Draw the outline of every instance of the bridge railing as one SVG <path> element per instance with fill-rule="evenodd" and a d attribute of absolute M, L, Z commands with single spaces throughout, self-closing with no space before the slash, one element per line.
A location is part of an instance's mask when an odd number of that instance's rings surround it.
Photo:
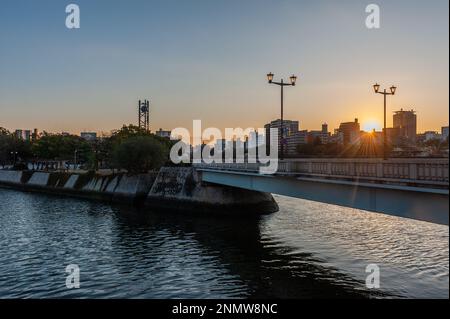
<path fill-rule="evenodd" d="M 333 178 L 361 178 L 372 180 L 429 184 L 449 186 L 449 159 L 409 158 L 404 159 L 390 159 L 386 160 L 378 159 L 291 159 L 280 161 L 278 164 L 277 174 L 288 175 L 305 175 Z M 197 164 L 198 167 L 204 168 L 235 171 L 258 172 L 261 164 L 255 163 L 235 163 L 229 164 L 226 163 L 222 164 Z"/>
<path fill-rule="evenodd" d="M 258 163 L 215 163 L 209 164 L 203 163 L 201 164 L 194 164 L 192 165 L 199 168 L 208 169 L 222 170 L 231 171 L 240 171 L 256 173 L 259 172 L 259 169 L 262 165 Z"/>

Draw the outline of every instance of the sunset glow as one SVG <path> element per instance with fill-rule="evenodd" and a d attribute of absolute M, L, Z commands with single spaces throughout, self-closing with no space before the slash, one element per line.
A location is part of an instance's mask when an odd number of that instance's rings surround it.
<path fill-rule="evenodd" d="M 78 4 L 85 14 L 81 29 L 68 31 L 64 24 L 65 13 L 55 1 L 28 1 L 26 10 L 14 1 L 4 1 L 0 15 L 0 37 L 2 41 L 0 59 L 0 93 L 1 125 L 11 130 L 36 128 L 53 132 L 107 131 L 136 122 L 135 106 L 139 98 L 149 98 L 151 105 L 151 130 L 189 127 L 194 119 L 200 119 L 209 127 L 259 127 L 278 116 L 279 92 L 275 87 L 267 87 L 266 72 L 273 72 L 276 79 L 284 78 L 287 83 L 292 74 L 298 75 L 296 89 L 285 93 L 285 119 L 299 120 L 302 129 L 317 130 L 325 121 L 331 130 L 338 128 L 340 123 L 360 119 L 365 130 L 382 128 L 379 123 L 364 123 L 364 113 L 382 120 L 382 97 L 374 94 L 372 85 L 377 82 L 387 89 L 392 85 L 398 85 L 397 94 L 388 101 L 388 127 L 392 121 L 392 112 L 401 108 L 415 108 L 418 116 L 418 131 L 437 130 L 448 123 L 448 1 L 441 1 L 432 6 L 424 2 L 398 1 L 381 1 L 377 4 L 383 7 L 383 25 L 378 31 L 365 28 L 365 3 L 358 1 L 344 1 L 337 6 L 332 2 L 287 0 L 281 5 L 271 1 L 263 5 L 258 1 L 136 1 L 130 7 L 123 2 L 110 3 L 106 12 L 102 1 L 79 0 Z M 420 22 L 411 24 L 411 16 L 420 16 Z M 412 11 L 405 15 L 405 7 Z M 18 15 L 22 23 L 17 27 Z"/>
<path fill-rule="evenodd" d="M 377 131 L 381 131 L 382 129 L 382 125 L 379 121 L 372 119 L 370 119 L 363 122 L 362 125 L 361 129 L 364 131 L 368 132 L 372 132 L 373 130 Z"/>
<path fill-rule="evenodd" d="M 19 299 L 34 300 L 80 300 L 138 300 L 147 315 L 168 318 L 287 318 L 307 316 L 302 299 L 316 317 L 331 300 L 449 299 L 449 291 L 449 5 L 449 0 L 381 0 L 373 1 L 287 0 L 114 0 L 2 0 L 0 10 L 0 302 Z M 322 308 L 312 304 L 311 299 L 324 300 Z"/>

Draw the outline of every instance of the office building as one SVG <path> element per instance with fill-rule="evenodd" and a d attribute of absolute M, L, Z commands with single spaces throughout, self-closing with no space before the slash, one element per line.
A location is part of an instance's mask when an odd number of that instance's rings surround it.
<path fill-rule="evenodd" d="M 317 140 L 320 140 L 321 145 L 322 144 L 326 144 L 328 143 L 330 138 L 330 134 L 328 131 L 328 126 L 325 122 L 325 124 L 322 124 L 322 130 L 318 131 L 319 130 L 311 131 L 308 133 L 308 143 L 312 143 Z"/>
<path fill-rule="evenodd" d="M 449 135 L 449 126 L 444 126 L 446 127 L 442 127 L 441 130 L 442 139 L 444 140 L 448 139 Z"/>
<path fill-rule="evenodd" d="M 399 127 L 396 127 L 392 128 L 386 128 L 386 137 L 387 143 L 393 146 L 397 146 L 401 145 L 404 141 L 405 140 L 404 133 L 404 128 Z M 381 139 L 381 143 L 383 143 L 383 139 Z"/>
<path fill-rule="evenodd" d="M 331 135 L 328 140 L 328 143 L 335 144 L 341 144 L 341 146 L 344 142 L 344 137 L 343 133 L 338 130 L 340 129 L 335 129 L 334 132 L 335 133 Z"/>
<path fill-rule="evenodd" d="M 301 131 L 293 132 L 291 135 L 286 138 L 286 142 L 285 151 L 287 155 L 296 155 L 297 153 L 297 149 L 298 145 L 308 144 L 308 132 L 307 130 L 303 130 Z"/>
<path fill-rule="evenodd" d="M 291 154 L 292 155 L 296 153 L 290 153 L 293 149 L 292 145 L 293 141 L 289 142 L 290 138 L 299 131 L 299 121 L 285 120 L 281 122 L 280 118 L 276 120 L 269 123 L 264 126 L 265 130 L 266 145 L 268 147 L 273 144 L 278 144 L 278 150 L 280 154 L 281 148 L 281 127 L 283 122 L 283 127 L 285 141 L 284 145 L 284 150 L 287 150 L 288 147 L 285 145 L 292 144 L 289 148 L 289 152 L 285 151 L 287 155 Z M 270 129 L 278 129 L 278 139 L 276 140 L 274 136 L 271 136 Z"/>
<path fill-rule="evenodd" d="M 171 138 L 171 131 L 165 130 L 164 131 L 161 127 L 159 130 L 155 132 L 155 136 L 156 134 L 157 136 L 169 139 Z"/>
<path fill-rule="evenodd" d="M 343 140 L 343 144 L 345 145 L 358 143 L 360 139 L 360 122 L 359 124 L 357 117 L 353 122 L 349 122 L 341 123 L 338 130 L 339 133 L 342 133 Z"/>
<path fill-rule="evenodd" d="M 400 137 L 410 142 L 415 142 L 417 135 L 417 116 L 413 110 L 405 111 L 402 109 L 399 111 L 394 112 L 393 119 L 393 127 L 399 129 Z"/>
<path fill-rule="evenodd" d="M 433 131 L 427 131 L 423 133 L 424 141 L 426 142 L 432 140 L 440 140 L 442 139 L 442 135 L 437 132 Z"/>
<path fill-rule="evenodd" d="M 17 129 L 16 128 L 15 133 L 16 138 L 27 141 L 30 141 L 31 139 L 31 130 L 27 130 Z"/>

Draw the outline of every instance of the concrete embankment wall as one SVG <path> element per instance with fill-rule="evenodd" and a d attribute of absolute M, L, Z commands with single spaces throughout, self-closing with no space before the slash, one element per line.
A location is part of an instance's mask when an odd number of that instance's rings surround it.
<path fill-rule="evenodd" d="M 56 172 L 47 172 L 15 171 L 0 170 L 0 186 L 28 191 L 48 193 L 58 195 L 66 195 L 85 198 L 105 200 L 114 202 L 137 203 L 151 207 L 185 211 L 216 213 L 221 212 L 228 213 L 262 214 L 276 212 L 279 208 L 271 194 L 211 184 L 203 183 L 199 174 L 193 167 L 163 167 L 159 172 L 135 175 L 118 174 L 104 175 L 99 175 L 91 173 L 85 174 L 75 174 Z"/>
<path fill-rule="evenodd" d="M 17 184 L 21 183 L 22 177 L 22 172 L 20 171 L 8 171 L 0 170 L 0 182 L 7 183 Z"/>
<path fill-rule="evenodd" d="M 147 197 L 146 202 L 147 205 L 167 208 L 175 208 L 183 210 L 192 210 L 197 212 L 206 211 L 233 213 L 239 214 L 246 213 L 246 214 L 253 213 L 257 214 L 272 213 L 278 211 L 278 206 L 271 194 L 225 186 L 202 183 L 200 174 L 194 169 L 190 167 L 180 168 L 162 167 Z"/>
<path fill-rule="evenodd" d="M 106 175 L 86 174 L 74 174 L 55 172 L 48 172 L 10 171 L 0 170 L 0 186 L 14 188 L 29 191 L 42 192 L 61 195 L 70 195 L 79 197 L 108 200 L 120 202 L 127 201 L 131 202 L 136 200 L 145 198 L 153 183 L 156 177 L 157 173 L 153 173 L 129 176 L 125 174 Z"/>

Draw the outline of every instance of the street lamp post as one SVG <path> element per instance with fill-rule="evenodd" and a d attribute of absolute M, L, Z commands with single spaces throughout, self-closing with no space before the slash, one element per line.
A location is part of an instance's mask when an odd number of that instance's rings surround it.
<path fill-rule="evenodd" d="M 15 167 L 16 163 L 16 161 L 18 153 L 16 150 L 15 152 L 11 152 L 11 154 L 13 157 L 13 167 Z"/>
<path fill-rule="evenodd" d="M 74 170 L 78 169 L 77 168 L 77 155 L 78 151 L 77 148 L 74 152 Z"/>
<path fill-rule="evenodd" d="M 296 86 L 297 76 L 293 75 L 290 78 L 290 83 L 285 83 L 283 79 L 282 78 L 280 82 L 273 81 L 274 74 L 272 73 L 268 73 L 270 74 L 267 74 L 268 83 L 271 84 L 279 85 L 281 88 L 281 130 L 280 139 L 281 143 L 280 154 L 280 160 L 284 159 L 284 125 L 283 121 L 284 109 L 283 103 L 284 105 L 284 87 L 287 86 Z"/>
<path fill-rule="evenodd" d="M 373 87 L 376 94 L 382 94 L 384 97 L 384 120 L 383 141 L 383 159 L 386 160 L 387 158 L 387 139 L 386 118 L 386 99 L 387 95 L 395 95 L 397 87 L 393 86 L 390 87 L 390 92 L 389 92 L 385 89 L 382 91 L 380 91 L 380 86 L 377 82 Z"/>
<path fill-rule="evenodd" d="M 95 149 L 94 151 L 95 157 L 94 170 L 97 171 L 98 169 L 98 151 L 97 142 L 95 142 Z"/>

